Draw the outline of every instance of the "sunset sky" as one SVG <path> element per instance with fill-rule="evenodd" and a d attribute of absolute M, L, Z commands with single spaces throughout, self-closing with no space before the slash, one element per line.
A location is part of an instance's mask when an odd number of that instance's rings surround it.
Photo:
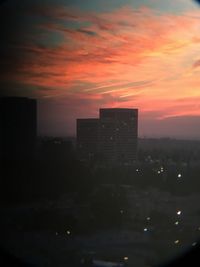
<path fill-rule="evenodd" d="M 1 32 L 0 53 L 1 57 L 0 66 L 0 87 L 3 95 L 22 96 L 38 98 L 38 126 L 39 134 L 48 135 L 59 135 L 63 136 L 75 134 L 75 118 L 97 117 L 99 108 L 110 107 L 139 108 L 139 137 L 168 137 L 200 139 L 200 8 L 195 1 L 187 0 L 55 0 L 43 1 L 35 0 L 17 1 L 7 0 L 0 5 L 0 28 Z"/>

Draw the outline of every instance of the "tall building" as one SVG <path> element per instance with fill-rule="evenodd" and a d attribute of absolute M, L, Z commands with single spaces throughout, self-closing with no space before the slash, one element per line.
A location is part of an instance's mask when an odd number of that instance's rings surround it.
<path fill-rule="evenodd" d="M 136 109 L 110 108 L 106 109 L 100 109 L 100 115 L 99 119 L 77 119 L 77 140 L 78 150 L 80 157 L 87 160 L 91 158 L 91 156 L 103 159 L 108 162 L 119 163 L 127 163 L 131 164 L 136 158 L 137 150 L 138 126 L 138 110 Z"/>
<path fill-rule="evenodd" d="M 1 158 L 8 159 L 25 159 L 33 156 L 34 151 L 36 142 L 37 130 L 37 111 L 36 100 L 22 97 L 2 97 L 0 100 L 0 154 Z"/>
<path fill-rule="evenodd" d="M 113 108 L 111 109 L 100 109 L 100 116 L 99 139 L 99 152 L 102 153 L 107 160 L 115 162 L 132 163 L 136 158 L 137 148 L 138 126 L 138 109 L 129 109 Z"/>

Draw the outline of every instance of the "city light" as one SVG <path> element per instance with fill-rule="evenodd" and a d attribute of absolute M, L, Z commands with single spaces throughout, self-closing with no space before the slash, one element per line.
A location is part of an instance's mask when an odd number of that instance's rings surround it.
<path fill-rule="evenodd" d="M 177 215 L 181 215 L 182 212 L 179 210 L 178 212 L 177 210 Z"/>
<path fill-rule="evenodd" d="M 127 261 L 128 259 L 127 255 L 126 257 L 125 255 L 124 260 Z"/>
<path fill-rule="evenodd" d="M 175 225 L 178 225 L 179 223 L 179 221 L 177 221 L 176 220 Z"/>
<path fill-rule="evenodd" d="M 67 231 L 67 235 L 70 235 L 71 233 L 68 229 Z"/>
<path fill-rule="evenodd" d="M 179 178 L 183 177 L 182 176 L 179 172 L 178 177 Z"/>
<path fill-rule="evenodd" d="M 146 228 L 145 227 L 143 231 L 146 232 L 149 230 Z"/>
<path fill-rule="evenodd" d="M 180 241 L 179 240 L 175 240 L 174 242 L 175 244 L 179 244 Z"/>

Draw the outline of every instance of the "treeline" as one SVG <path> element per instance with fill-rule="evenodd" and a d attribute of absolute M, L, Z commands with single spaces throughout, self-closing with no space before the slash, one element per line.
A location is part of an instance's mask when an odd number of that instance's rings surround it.
<path fill-rule="evenodd" d="M 51 155 L 51 158 L 44 158 L 28 160 L 13 160 L 15 161 L 8 160 L 2 161 L 1 168 L 1 176 L 0 193 L 2 201 L 7 202 L 25 201 L 26 202 L 43 198 L 55 199 L 65 193 L 72 192 L 86 192 L 91 190 L 92 182 L 90 172 L 90 170 L 82 165 L 74 158 L 63 158 L 62 160 L 56 157 Z"/>
<path fill-rule="evenodd" d="M 53 199 L 59 198 L 62 194 L 77 192 L 77 201 L 86 201 L 101 184 L 112 184 L 118 186 L 122 184 L 132 185 L 147 190 L 149 186 L 156 187 L 161 190 L 170 192 L 173 194 L 186 194 L 199 191 L 200 185 L 200 168 L 199 164 L 195 164 L 195 158 L 200 159 L 198 142 L 188 141 L 175 141 L 167 140 L 162 142 L 153 140 L 151 141 L 143 140 L 144 144 L 139 146 L 138 159 L 134 166 L 112 166 L 108 167 L 99 166 L 94 161 L 89 164 L 84 164 L 79 161 L 77 156 L 69 143 L 58 141 L 60 140 L 51 140 L 45 142 L 41 145 L 35 158 L 20 160 L 2 160 L 0 169 L 1 177 L 0 191 L 1 199 L 5 202 L 30 201 L 43 198 Z M 177 178 L 179 173 L 181 173 L 181 179 Z M 160 172 L 161 166 L 164 171 Z"/>
<path fill-rule="evenodd" d="M 198 140 L 179 140 L 167 138 L 155 139 L 144 138 L 138 140 L 138 159 L 141 160 L 145 160 L 149 155 L 154 159 L 166 160 L 170 159 L 176 162 L 181 161 L 186 161 L 184 162 L 195 160 L 200 160 L 200 141 Z"/>

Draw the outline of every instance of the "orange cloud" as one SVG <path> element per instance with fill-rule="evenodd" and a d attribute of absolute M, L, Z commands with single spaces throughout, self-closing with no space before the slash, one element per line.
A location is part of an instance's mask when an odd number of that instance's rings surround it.
<path fill-rule="evenodd" d="M 138 107 L 143 114 L 152 112 L 155 119 L 186 115 L 200 115 L 200 109 L 196 104 L 200 97 L 199 87 L 200 79 L 198 74 L 199 60 L 199 23 L 200 11 L 186 12 L 180 15 L 173 14 L 162 14 L 146 8 L 135 9 L 126 7 L 105 13 L 85 13 L 78 10 L 69 10 L 58 8 L 42 9 L 31 11 L 55 20 L 38 25 L 37 29 L 41 31 L 40 36 L 44 35 L 51 36 L 56 33 L 62 37 L 62 42 L 54 46 L 37 45 L 37 40 L 26 44 L 18 48 L 25 53 L 25 57 L 12 74 L 12 79 L 27 85 L 50 88 L 46 94 L 44 89 L 40 95 L 47 98 L 72 97 L 73 101 L 68 105 L 73 104 L 74 99 L 96 101 L 92 106 L 96 111 L 100 106 Z M 69 22 L 76 22 L 78 26 L 72 28 Z M 9 73 L 3 76 L 5 80 L 11 78 Z"/>

